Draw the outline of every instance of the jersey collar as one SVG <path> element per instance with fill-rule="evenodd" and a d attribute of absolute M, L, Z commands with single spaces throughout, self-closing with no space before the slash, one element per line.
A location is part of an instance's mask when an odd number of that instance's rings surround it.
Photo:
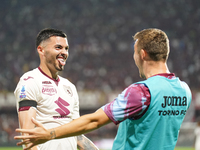
<path fill-rule="evenodd" d="M 161 76 L 165 77 L 169 79 L 172 79 L 176 77 L 174 73 L 159 73 L 161 74 L 157 74 L 150 77 L 157 76 Z"/>
<path fill-rule="evenodd" d="M 55 79 L 50 77 L 45 73 L 44 73 L 40 67 L 38 67 L 39 71 L 44 75 L 55 82 L 59 82 L 60 80 L 59 76 L 56 76 L 59 78 Z"/>

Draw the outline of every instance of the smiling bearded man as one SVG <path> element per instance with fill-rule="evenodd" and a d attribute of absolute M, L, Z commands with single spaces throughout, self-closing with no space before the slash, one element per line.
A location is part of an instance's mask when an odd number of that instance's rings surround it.
<path fill-rule="evenodd" d="M 43 29 L 38 35 L 36 41 L 36 46 L 40 59 L 40 63 L 39 67 L 33 70 L 26 73 L 21 77 L 19 82 L 16 88 L 14 93 L 17 100 L 17 108 L 20 126 L 20 128 L 25 129 L 30 129 L 35 127 L 30 118 L 34 118 L 43 124 L 47 128 L 53 128 L 70 122 L 75 119 L 79 118 L 79 100 L 76 88 L 71 82 L 64 78 L 58 75 L 58 72 L 63 70 L 67 59 L 69 55 L 68 48 L 69 50 L 69 46 L 66 34 L 59 30 L 53 29 Z M 32 150 L 77 150 L 77 146 L 82 149 L 82 148 L 92 150 L 99 149 L 89 140 L 85 136 L 81 135 L 82 136 L 75 136 L 58 140 L 55 140 L 33 147 Z M 27 144 L 25 147 L 29 145 Z"/>

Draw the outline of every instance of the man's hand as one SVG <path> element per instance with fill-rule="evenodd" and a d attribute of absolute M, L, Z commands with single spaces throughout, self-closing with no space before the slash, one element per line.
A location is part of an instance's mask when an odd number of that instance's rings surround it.
<path fill-rule="evenodd" d="M 29 134 L 30 135 L 25 135 L 15 136 L 14 139 L 20 139 L 24 141 L 17 143 L 18 146 L 24 145 L 24 144 L 29 146 L 24 149 L 25 150 L 27 150 L 34 146 L 45 142 L 51 139 L 54 139 L 56 136 L 54 130 L 48 131 L 50 130 L 45 129 L 42 124 L 38 122 L 33 118 L 31 119 L 34 124 L 35 124 L 36 128 L 32 129 L 16 129 L 16 132 L 20 132 L 24 134 L 25 133 Z"/>

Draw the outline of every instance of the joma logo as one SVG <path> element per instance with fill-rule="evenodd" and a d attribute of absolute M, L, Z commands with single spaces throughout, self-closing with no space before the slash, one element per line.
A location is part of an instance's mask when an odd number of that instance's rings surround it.
<path fill-rule="evenodd" d="M 185 97 L 175 96 L 163 96 L 164 100 L 163 98 L 164 102 L 160 105 L 164 108 L 167 106 L 187 106 L 187 97 L 183 96 Z"/>

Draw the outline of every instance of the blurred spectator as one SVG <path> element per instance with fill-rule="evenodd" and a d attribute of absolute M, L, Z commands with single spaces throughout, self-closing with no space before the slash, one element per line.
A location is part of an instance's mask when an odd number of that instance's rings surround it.
<path fill-rule="evenodd" d="M 67 1 L 62 0 L 58 3 L 54 1 L 33 1 L 17 0 L 15 1 L 4 1 L 0 6 L 4 13 L 0 14 L 1 23 L 0 27 L 1 31 L 0 35 L 1 47 L 0 54 L 1 60 L 0 91 L 4 90 L 13 91 L 20 76 L 26 71 L 35 68 L 39 62 L 33 41 L 36 34 L 41 28 L 49 27 L 58 28 L 67 32 L 70 43 L 70 65 L 66 65 L 66 70 L 63 74 L 75 84 L 82 82 L 82 88 L 87 89 L 103 89 L 105 85 L 112 90 L 123 89 L 129 84 L 138 79 L 137 75 L 138 71 L 135 66 L 132 57 L 133 52 L 131 35 L 136 31 L 144 28 L 155 27 L 160 28 L 168 33 L 171 43 L 171 53 L 169 59 L 170 66 L 171 71 L 175 73 L 182 78 L 187 81 L 191 88 L 198 88 L 200 81 L 200 53 L 198 44 L 200 25 L 200 10 L 199 6 L 200 2 L 196 1 L 177 0 L 177 1 L 162 1 L 157 0 L 141 2 L 128 0 L 128 1 L 113 0 L 103 1 L 94 0 L 82 1 Z M 126 68 L 131 66 L 132 70 Z"/>

